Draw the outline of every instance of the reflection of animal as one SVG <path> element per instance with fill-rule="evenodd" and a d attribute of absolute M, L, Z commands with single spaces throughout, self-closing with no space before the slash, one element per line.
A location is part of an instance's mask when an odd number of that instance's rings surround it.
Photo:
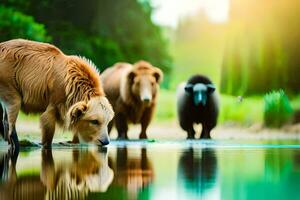
<path fill-rule="evenodd" d="M 70 129 L 84 141 L 88 142 L 100 138 L 103 144 L 108 144 L 107 124 L 113 116 L 113 112 L 109 103 L 105 97 L 101 84 L 99 75 L 95 67 L 89 60 L 75 56 L 68 56 L 64 54 L 57 48 L 49 44 L 18 39 L 0 43 L 0 99 L 4 104 L 6 108 L 8 117 L 8 134 L 11 138 L 15 125 L 20 108 L 26 113 L 42 113 L 40 121 L 42 132 L 42 144 L 47 146 L 51 145 L 55 129 L 56 122 Z"/>
<path fill-rule="evenodd" d="M 141 129 L 140 138 L 147 138 L 146 130 L 151 120 L 156 104 L 156 99 L 157 93 L 162 76 L 161 70 L 144 61 L 139 61 L 133 65 L 126 63 L 118 63 L 104 71 L 101 76 L 103 83 L 105 92 L 114 109 L 115 113 L 114 123 L 115 123 L 118 133 L 119 138 L 123 138 L 127 139 L 128 123 L 130 122 L 135 124 L 140 123 L 141 125 Z M 113 125 L 111 121 L 110 128 Z"/>
<path fill-rule="evenodd" d="M 202 194 L 208 189 L 214 185 L 216 179 L 217 165 L 217 159 L 215 153 L 212 149 L 202 149 L 200 153 L 195 151 L 195 150 L 191 148 L 185 151 L 184 151 L 180 159 L 179 166 L 179 172 L 178 172 L 180 180 L 179 182 L 184 184 L 185 188 L 190 189 L 195 192 L 200 192 Z"/>
<path fill-rule="evenodd" d="M 146 148 L 142 148 L 141 150 L 134 150 L 134 154 L 130 154 L 132 149 L 122 148 L 118 148 L 117 151 L 115 162 L 112 162 L 112 167 L 115 173 L 115 177 L 111 186 L 112 187 L 126 187 L 128 194 L 128 199 L 138 199 L 138 195 L 140 190 L 146 188 L 153 181 L 154 177 L 154 170 L 152 164 L 148 158 Z"/>
<path fill-rule="evenodd" d="M 180 85 L 177 92 L 177 108 L 180 126 L 188 133 L 188 138 L 194 138 L 195 132 L 193 125 L 195 123 L 197 124 L 202 123 L 202 132 L 199 138 L 210 138 L 210 133 L 211 129 L 215 127 L 217 122 L 218 112 L 218 103 L 216 95 L 215 88 L 211 81 L 207 77 L 200 75 L 193 75 L 187 82 Z"/>
<path fill-rule="evenodd" d="M 9 171 L 8 179 L 2 180 L 2 184 L 0 186 L 0 199 L 77 199 L 86 199 L 90 192 L 105 192 L 113 179 L 113 171 L 108 166 L 107 157 L 107 153 L 99 153 L 95 151 L 75 150 L 73 152 L 73 161 L 54 159 L 53 160 L 52 151 L 48 149 L 42 149 L 42 167 L 40 175 L 29 175 L 17 176 L 16 168 L 13 166 L 9 166 L 10 170 Z M 0 166 L 2 164 L 0 159 Z"/>
<path fill-rule="evenodd" d="M 62 162 L 55 165 L 53 160 L 51 151 L 47 150 L 43 150 L 42 155 L 42 166 L 41 179 L 44 185 L 50 190 L 48 193 L 49 197 L 54 195 L 61 196 L 66 195 L 60 190 L 64 187 L 69 187 L 68 189 L 72 191 L 81 195 L 86 195 L 90 192 L 105 192 L 113 180 L 113 171 L 108 166 L 107 153 L 100 153 L 93 151 L 77 150 L 73 150 L 73 162 L 71 163 Z"/>

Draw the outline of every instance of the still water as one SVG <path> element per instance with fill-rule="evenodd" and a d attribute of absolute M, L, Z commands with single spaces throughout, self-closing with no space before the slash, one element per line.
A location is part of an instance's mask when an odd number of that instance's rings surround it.
<path fill-rule="evenodd" d="M 4 149 L 0 150 L 0 199 L 114 199 L 156 199 L 161 200 L 186 199 L 190 200 L 197 199 L 273 199 L 300 199 L 300 145 L 299 141 L 203 141 L 146 142 L 134 141 L 128 142 L 114 141 L 107 148 L 87 147 L 62 147 L 58 145 L 51 150 L 33 149 L 22 149 L 18 156 L 13 156 Z"/>

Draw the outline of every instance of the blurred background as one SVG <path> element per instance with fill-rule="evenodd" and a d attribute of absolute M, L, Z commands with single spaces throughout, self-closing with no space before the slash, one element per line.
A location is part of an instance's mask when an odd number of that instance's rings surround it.
<path fill-rule="evenodd" d="M 299 76 L 300 64 L 300 1 L 294 0 L 175 0 L 73 0 L 0 0 L 0 42 L 15 38 L 23 38 L 52 43 L 59 47 L 67 54 L 79 54 L 92 60 L 101 71 L 117 62 L 122 61 L 133 63 L 141 59 L 147 60 L 164 71 L 165 76 L 160 95 L 155 117 L 154 124 L 168 124 L 176 122 L 176 88 L 178 84 L 196 73 L 207 75 L 215 84 L 220 94 L 221 111 L 219 118 L 220 125 L 255 129 L 259 130 L 265 127 L 280 128 L 289 126 L 293 130 L 300 131 L 297 124 L 300 120 L 300 80 Z M 25 120 L 34 120 L 38 118 L 21 115 L 18 119 Z"/>

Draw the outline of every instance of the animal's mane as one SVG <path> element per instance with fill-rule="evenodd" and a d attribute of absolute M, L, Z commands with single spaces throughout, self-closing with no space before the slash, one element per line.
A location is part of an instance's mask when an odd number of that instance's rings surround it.
<path fill-rule="evenodd" d="M 79 55 L 76 57 L 78 57 L 84 61 L 90 66 L 94 68 L 95 71 L 99 74 L 100 74 L 100 71 L 97 67 L 93 62 L 93 61 L 83 56 Z"/>
<path fill-rule="evenodd" d="M 74 104 L 80 101 L 87 101 L 96 96 L 104 96 L 103 90 L 101 86 L 99 71 L 97 69 L 95 64 L 90 60 L 84 57 L 80 56 L 70 56 L 67 67 L 67 72 L 65 80 L 66 88 L 66 105 L 68 109 Z"/>

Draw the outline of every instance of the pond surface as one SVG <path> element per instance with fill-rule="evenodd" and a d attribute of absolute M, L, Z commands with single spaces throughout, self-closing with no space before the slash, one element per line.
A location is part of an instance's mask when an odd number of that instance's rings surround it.
<path fill-rule="evenodd" d="M 111 199 L 160 199 L 164 200 L 185 199 L 191 200 L 196 199 L 273 199 L 300 199 L 300 145 L 299 141 L 199 141 L 150 142 L 132 141 L 128 142 L 114 141 L 107 148 L 89 147 L 62 147 L 58 145 L 51 150 L 33 149 L 22 149 L 17 158 L 10 156 L 4 148 L 0 151 L 0 199 Z"/>

